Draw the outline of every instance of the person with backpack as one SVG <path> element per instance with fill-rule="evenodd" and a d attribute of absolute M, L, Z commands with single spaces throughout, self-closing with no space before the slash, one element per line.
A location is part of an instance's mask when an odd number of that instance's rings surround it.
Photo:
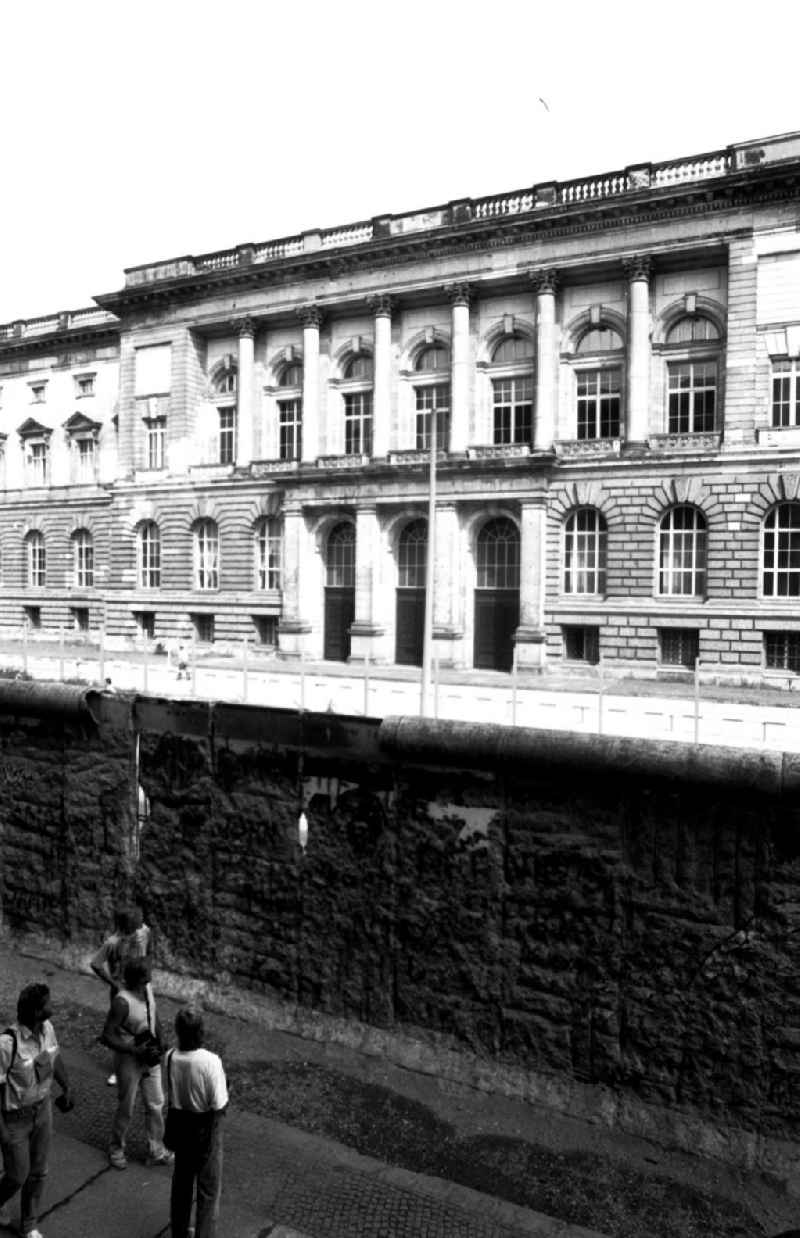
<path fill-rule="evenodd" d="M 72 1107 L 72 1097 L 67 1074 L 51 1021 L 52 1010 L 48 985 L 36 983 L 24 987 L 18 996 L 16 1021 L 0 1034 L 0 1145 L 5 1173 L 0 1181 L 0 1225 L 8 1227 L 12 1224 L 8 1202 L 21 1190 L 20 1234 L 25 1238 L 44 1238 L 36 1226 L 48 1166 L 52 1137 L 51 1085 L 54 1078 L 63 1092 L 56 1103 L 65 1110 Z"/>

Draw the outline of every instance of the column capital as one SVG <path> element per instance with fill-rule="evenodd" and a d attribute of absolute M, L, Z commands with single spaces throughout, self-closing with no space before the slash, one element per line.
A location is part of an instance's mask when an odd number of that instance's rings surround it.
<path fill-rule="evenodd" d="M 396 298 L 385 294 L 376 294 L 366 297 L 367 303 L 372 312 L 375 317 L 382 316 L 391 318 L 393 311 L 397 304 Z"/>
<path fill-rule="evenodd" d="M 248 316 L 237 321 L 236 326 L 237 333 L 239 337 L 253 338 L 255 333 L 254 321 Z"/>
<path fill-rule="evenodd" d="M 296 314 L 304 328 L 315 328 L 319 329 L 323 316 L 321 309 L 315 305 L 301 306 L 296 310 Z"/>
<path fill-rule="evenodd" d="M 453 306 L 469 306 L 471 300 L 474 295 L 474 291 L 470 285 L 466 283 L 453 283 L 445 286 L 445 290 Z"/>
<path fill-rule="evenodd" d="M 529 272 L 530 279 L 536 293 L 539 294 L 548 294 L 555 295 L 557 291 L 559 280 L 559 275 L 557 271 L 551 267 L 547 269 L 533 270 Z"/>
<path fill-rule="evenodd" d="M 648 282 L 652 271 L 652 259 L 647 255 L 638 254 L 623 260 L 622 264 L 625 275 L 629 281 L 641 281 Z"/>

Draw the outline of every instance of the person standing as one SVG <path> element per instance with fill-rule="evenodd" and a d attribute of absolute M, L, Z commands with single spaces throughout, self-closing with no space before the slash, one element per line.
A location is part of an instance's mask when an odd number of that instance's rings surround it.
<path fill-rule="evenodd" d="M 122 986 L 125 963 L 132 958 L 151 959 L 152 937 L 150 928 L 145 924 L 142 910 L 139 906 L 117 908 L 114 918 L 114 932 L 105 939 L 90 963 L 91 969 L 110 988 L 110 1003 Z M 106 1081 L 110 1086 L 117 1083 L 115 1074 L 111 1073 Z"/>
<path fill-rule="evenodd" d="M 216 1238 L 222 1177 L 223 1140 L 222 1119 L 228 1103 L 227 1082 L 220 1057 L 203 1047 L 204 1029 L 201 1014 L 187 1008 L 178 1012 L 174 1023 L 178 1046 L 167 1053 L 166 1066 L 170 1126 L 175 1135 L 171 1140 L 175 1157 L 171 1191 L 171 1238 L 186 1238 L 193 1233 L 196 1238 Z M 196 1215 L 194 1232 L 189 1228 L 195 1185 L 196 1189 Z"/>
<path fill-rule="evenodd" d="M 11 1226 L 10 1210 L 4 1206 L 21 1190 L 21 1214 L 20 1231 L 24 1238 L 44 1238 L 37 1227 L 38 1215 L 49 1159 L 52 1136 L 52 1112 L 50 1092 L 54 1077 L 64 1094 L 58 1103 L 66 1109 L 72 1106 L 70 1086 L 51 1020 L 52 1012 L 49 987 L 41 982 L 24 987 L 18 996 L 16 1022 L 0 1034 L 0 1082 L 2 1086 L 0 1109 L 0 1145 L 3 1157 L 4 1175 L 0 1182 L 0 1225 Z"/>
<path fill-rule="evenodd" d="M 103 1031 L 102 1041 L 114 1051 L 114 1070 L 117 1080 L 118 1103 L 112 1126 L 109 1154 L 110 1165 L 123 1171 L 126 1167 L 125 1144 L 137 1097 L 140 1090 L 145 1110 L 145 1132 L 147 1143 L 147 1164 L 151 1166 L 171 1164 L 175 1157 L 165 1149 L 163 1141 L 164 1123 L 163 1111 L 164 1099 L 161 1074 L 161 1050 L 158 1046 L 163 1043 L 146 960 L 133 958 L 124 965 L 123 986 L 113 998 Z"/>

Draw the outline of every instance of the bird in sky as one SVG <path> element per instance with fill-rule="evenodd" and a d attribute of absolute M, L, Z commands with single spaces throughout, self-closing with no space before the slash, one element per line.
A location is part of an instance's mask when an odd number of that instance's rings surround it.
<path fill-rule="evenodd" d="M 550 111 L 549 107 L 545 100 L 543 98 L 539 97 L 538 96 L 538 100 L 548 112 Z"/>

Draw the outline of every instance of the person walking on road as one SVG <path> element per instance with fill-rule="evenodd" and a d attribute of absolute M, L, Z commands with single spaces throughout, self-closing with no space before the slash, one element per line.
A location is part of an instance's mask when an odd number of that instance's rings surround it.
<path fill-rule="evenodd" d="M 118 1103 L 112 1126 L 109 1155 L 110 1165 L 123 1171 L 127 1166 L 125 1143 L 138 1094 L 141 1090 L 145 1111 L 145 1131 L 148 1152 L 147 1164 L 151 1166 L 172 1164 L 174 1157 L 164 1146 L 164 1099 L 161 1076 L 162 1038 L 146 960 L 133 958 L 124 965 L 123 986 L 113 999 L 105 1024 L 102 1037 L 103 1042 L 114 1051 L 114 1070 L 117 1080 Z"/>
<path fill-rule="evenodd" d="M 125 963 L 132 958 L 142 958 L 150 960 L 152 944 L 151 929 L 145 924 L 141 908 L 137 906 L 117 908 L 114 918 L 114 932 L 105 939 L 90 963 L 92 971 L 110 988 L 110 1003 L 123 985 L 123 974 Z M 107 1083 L 114 1086 L 117 1081 L 113 1073 L 108 1076 Z"/>
<path fill-rule="evenodd" d="M 51 1020 L 52 1010 L 48 985 L 34 982 L 19 993 L 16 1021 L 0 1034 L 0 1145 L 3 1157 L 4 1175 L 0 1182 L 0 1225 L 11 1227 L 11 1212 L 5 1205 L 21 1190 L 21 1211 L 20 1232 L 23 1238 L 44 1238 L 37 1226 L 39 1209 L 48 1166 L 52 1135 L 51 1085 L 54 1077 L 64 1094 L 56 1102 L 65 1110 L 73 1107 L 70 1086 Z"/>
<path fill-rule="evenodd" d="M 203 1047 L 204 1029 L 201 1015 L 190 1009 L 181 1009 L 174 1020 L 178 1048 L 168 1051 L 166 1061 L 170 1142 L 175 1158 L 171 1192 L 171 1238 L 216 1238 L 222 1175 L 223 1138 L 222 1119 L 228 1103 L 227 1082 L 220 1057 Z M 196 1188 L 196 1209 L 195 1230 L 189 1228 L 195 1184 Z"/>

